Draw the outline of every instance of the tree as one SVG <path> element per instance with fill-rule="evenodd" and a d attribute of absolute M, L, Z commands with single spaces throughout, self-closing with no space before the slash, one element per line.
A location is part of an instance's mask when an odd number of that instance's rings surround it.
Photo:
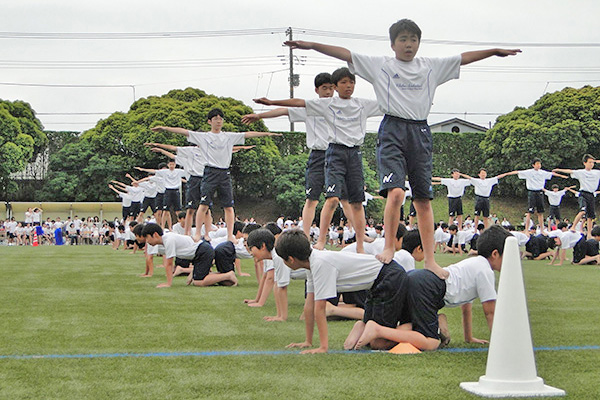
<path fill-rule="evenodd" d="M 11 173 L 22 171 L 30 161 L 34 159 L 47 143 L 47 138 L 43 130 L 41 122 L 35 117 L 35 113 L 29 104 L 21 101 L 12 102 L 8 101 L 0 100 L 0 197 L 7 200 L 11 194 L 15 192 L 17 188 L 15 183 L 10 178 Z"/>
<path fill-rule="evenodd" d="M 510 113 L 499 117 L 480 145 L 486 159 L 485 165 L 489 168 L 488 175 L 518 169 L 530 168 L 532 158 L 541 157 L 544 169 L 560 167 L 569 168 L 579 168 L 581 164 L 581 156 L 586 152 L 600 157 L 600 87 L 586 86 L 580 89 L 566 88 L 558 92 L 546 94 L 528 108 L 517 108 Z M 502 194 L 524 194 L 525 186 L 515 177 L 510 177 L 498 188 Z"/>

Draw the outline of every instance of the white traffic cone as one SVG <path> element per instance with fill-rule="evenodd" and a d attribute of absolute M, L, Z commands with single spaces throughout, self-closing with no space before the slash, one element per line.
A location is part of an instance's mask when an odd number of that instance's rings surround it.
<path fill-rule="evenodd" d="M 565 396 L 565 391 L 545 385 L 543 379 L 537 376 L 532 340 L 529 322 L 518 242 L 516 237 L 510 237 L 506 239 L 499 282 L 497 299 L 490 341 L 486 370 L 486 374 L 480 377 L 478 382 L 463 382 L 459 385 L 464 390 L 483 397 L 527 397 L 550 396 Z"/>

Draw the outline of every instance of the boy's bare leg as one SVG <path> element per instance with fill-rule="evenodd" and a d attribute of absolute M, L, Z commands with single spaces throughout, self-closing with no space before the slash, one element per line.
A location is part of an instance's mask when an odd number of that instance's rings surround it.
<path fill-rule="evenodd" d="M 233 227 L 235 220 L 235 213 L 233 207 L 224 207 L 224 214 L 227 231 L 227 236 L 229 241 L 233 243 L 234 245 L 238 242 L 233 234 Z"/>
<path fill-rule="evenodd" d="M 357 320 L 362 320 L 364 313 L 364 309 L 354 306 L 345 306 L 347 307 L 340 306 L 336 306 L 328 302 L 326 304 L 326 317 L 338 317 Z"/>
<path fill-rule="evenodd" d="M 538 213 L 538 225 L 543 231 L 544 223 L 544 218 L 543 213 Z"/>
<path fill-rule="evenodd" d="M 446 346 L 450 343 L 451 339 L 451 338 L 448 326 L 447 318 L 445 314 L 439 314 L 438 317 L 438 321 L 440 333 L 440 346 L 438 347 L 442 348 Z"/>
<path fill-rule="evenodd" d="M 202 227 L 206 222 L 206 214 L 209 208 L 208 205 L 201 204 L 198 208 L 196 215 L 196 232 L 193 238 L 195 242 L 199 242 L 202 238 Z M 205 237 L 208 238 L 208 231 L 210 228 L 210 226 L 205 226 Z"/>
<path fill-rule="evenodd" d="M 398 228 L 400 215 L 400 208 L 404 199 L 405 191 L 400 188 L 390 188 L 388 191 L 386 205 L 384 211 L 385 240 L 383 252 L 375 256 L 380 261 L 385 264 L 389 263 L 393 258 L 395 251 L 395 235 Z"/>
<path fill-rule="evenodd" d="M 315 217 L 316 208 L 318 204 L 317 200 L 306 199 L 302 212 L 303 227 L 302 228 L 306 236 L 310 238 L 310 230 L 313 221 Z"/>
<path fill-rule="evenodd" d="M 528 232 L 531 220 L 531 213 L 526 213 L 525 226 L 525 232 Z M 487 229 L 487 226 L 486 227 Z"/>
<path fill-rule="evenodd" d="M 355 323 L 352 329 L 346 339 L 344 343 L 344 350 L 353 350 L 355 347 L 365 328 L 365 323 L 361 320 Z"/>
<path fill-rule="evenodd" d="M 189 274 L 193 273 L 193 267 L 189 267 L 185 268 L 178 265 L 177 265 L 173 273 L 173 277 L 178 276 L 184 273 L 188 273 Z"/>
<path fill-rule="evenodd" d="M 194 219 L 194 211 L 196 211 L 192 208 L 188 208 L 186 211 L 185 224 L 184 234 L 188 236 L 191 236 L 192 227 Z"/>
<path fill-rule="evenodd" d="M 234 270 L 226 273 L 213 273 L 209 274 L 202 280 L 191 280 L 191 284 L 195 286 L 211 286 L 216 284 L 220 282 L 229 281 L 233 282 L 232 286 L 236 286 L 238 282 Z"/>
<path fill-rule="evenodd" d="M 424 255 L 424 268 L 432 271 L 441 279 L 445 279 L 448 277 L 449 273 L 443 269 L 436 263 L 434 249 L 435 251 L 433 213 L 430 199 L 413 199 L 413 202 L 419 218 L 419 232 L 422 244 Z M 396 235 L 391 235 L 393 240 Z"/>
<path fill-rule="evenodd" d="M 252 276 L 248 273 L 243 273 L 241 269 L 241 260 L 236 258 L 235 263 L 234 261 L 235 270 L 238 276 L 242 276 L 247 277 Z"/>
<path fill-rule="evenodd" d="M 459 215 L 457 216 L 458 226 L 459 230 L 462 230 L 462 227 L 463 215 Z"/>
<path fill-rule="evenodd" d="M 364 246 L 365 228 L 366 222 L 364 209 L 361 203 L 352 203 L 350 204 L 354 220 L 352 224 L 354 228 L 356 240 L 356 253 L 364 253 Z"/>
<path fill-rule="evenodd" d="M 330 197 L 326 199 L 326 200 L 321 211 L 320 220 L 320 232 L 319 237 L 317 243 L 312 247 L 319 250 L 323 250 L 325 246 L 328 235 L 329 226 L 333 217 L 334 213 L 340 199 L 336 197 Z"/>
<path fill-rule="evenodd" d="M 593 221 L 591 218 L 587 218 L 587 239 L 591 239 L 592 237 L 591 233 L 592 231 L 593 225 Z"/>
<path fill-rule="evenodd" d="M 145 273 L 139 276 L 142 277 L 151 277 L 153 274 L 153 255 L 148 255 L 145 249 Z"/>
<path fill-rule="evenodd" d="M 474 220 L 474 225 L 476 229 L 477 229 L 479 221 L 479 216 L 475 215 Z"/>
<path fill-rule="evenodd" d="M 348 228 L 352 227 L 355 231 L 356 233 L 356 225 L 354 215 L 354 211 L 350 204 L 348 200 L 344 199 L 340 199 L 340 204 L 341 202 L 344 212 L 344 213 L 347 219 L 347 225 L 349 225 Z M 364 208 L 363 210 L 363 216 L 364 214 Z"/>
<path fill-rule="evenodd" d="M 409 343 L 421 350 L 434 350 L 438 348 L 440 344 L 440 340 L 426 337 L 420 333 L 412 330 L 391 328 L 382 326 L 371 320 L 366 323 L 364 331 L 356 345 L 356 349 L 359 349 L 378 339 L 384 339 L 398 343 Z"/>

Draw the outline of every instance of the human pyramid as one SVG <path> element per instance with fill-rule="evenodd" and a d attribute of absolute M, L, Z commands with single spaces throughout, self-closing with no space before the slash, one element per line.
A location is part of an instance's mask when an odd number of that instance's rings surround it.
<path fill-rule="evenodd" d="M 468 52 L 445 58 L 416 58 L 422 32 L 413 21 L 403 19 L 392 25 L 389 31 L 394 57 L 373 57 L 354 53 L 345 48 L 311 42 L 289 41 L 284 43 L 294 49 L 311 49 L 348 63 L 348 68 L 339 68 L 331 74 L 321 73 L 315 79 L 316 99 L 254 100 L 261 104 L 287 107 L 244 116 L 242 122 L 249 124 L 260 119 L 287 115 L 291 121 L 306 122 L 307 147 L 311 149 L 306 171 L 306 200 L 302 212 L 303 228 L 282 231 L 276 224 L 259 225 L 236 222 L 229 168 L 233 152 L 240 150 L 245 138 L 279 135 L 271 132 L 223 133 L 223 111 L 214 108 L 206 116 L 211 132 L 197 132 L 175 127 L 158 126 L 151 129 L 185 136 L 194 147 L 174 147 L 156 143 L 145 143 L 154 151 L 169 156 L 169 162 L 154 169 L 137 168 L 151 175 L 128 185 L 110 186 L 122 196 L 133 196 L 128 215 L 138 219 L 147 208 L 154 206 L 156 223 L 137 224 L 133 230 L 139 246 L 146 245 L 147 263 L 146 277 L 150 274 L 152 254 L 163 254 L 167 281 L 158 287 L 171 287 L 174 274 L 188 273 L 187 284 L 197 286 L 219 285 L 234 286 L 238 283 L 235 271 L 236 259 L 254 258 L 260 280 L 256 298 L 245 300 L 252 307 L 263 305 L 273 287 L 278 315 L 266 319 L 276 321 L 287 320 L 287 288 L 291 279 L 306 279 L 306 298 L 303 313 L 306 325 L 306 339 L 287 347 L 309 348 L 304 353 L 328 352 L 327 316 L 336 315 L 357 320 L 344 343 L 345 350 L 358 349 L 368 345 L 374 349 L 388 349 L 402 341 L 423 350 L 434 350 L 449 342 L 446 319 L 437 312 L 446 305 L 463 307 L 465 339 L 470 342 L 485 342 L 471 335 L 471 301 L 480 298 L 490 329 L 496 300 L 494 270 L 500 270 L 505 238 L 511 234 L 500 226 L 493 226 L 481 232 L 477 241 L 478 255 L 442 269 L 436 262 L 432 200 L 432 138 L 427 119 L 437 86 L 459 76 L 460 66 L 494 56 L 516 55 L 520 50 L 493 49 Z M 379 131 L 377 153 L 380 194 L 387 198 L 384 214 L 385 237 L 373 241 L 365 239 L 364 184 L 361 149 L 366 131 L 366 119 L 384 114 Z M 340 202 L 355 233 L 356 243 L 339 252 L 324 250 L 333 213 Z M 406 180 L 410 184 L 413 205 L 419 220 L 419 230 L 407 231 L 401 223 L 401 207 L 405 198 Z M 224 210 L 226 231 L 220 239 L 213 234 L 210 208 L 215 191 Z M 181 234 L 170 222 L 170 211 L 180 210 L 179 189 L 182 179 L 187 179 L 186 213 L 180 215 Z M 374 86 L 377 100 L 353 98 L 356 73 Z M 310 231 L 319 197 L 324 191 L 326 200 L 321 212 L 319 229 L 315 244 L 311 246 Z M 319 334 L 319 347 L 312 348 L 315 323 Z M 425 269 L 414 270 L 414 262 L 423 260 Z M 261 261 L 264 265 L 264 272 L 257 267 Z M 213 262 L 218 272 L 211 273 Z"/>

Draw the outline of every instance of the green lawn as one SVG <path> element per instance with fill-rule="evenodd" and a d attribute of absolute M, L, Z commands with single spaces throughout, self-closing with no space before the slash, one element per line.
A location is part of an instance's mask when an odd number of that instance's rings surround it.
<path fill-rule="evenodd" d="M 333 354 L 302 355 L 283 349 L 288 343 L 304 339 L 304 324 L 298 319 L 303 303 L 303 282 L 293 281 L 289 289 L 290 319 L 284 323 L 266 323 L 261 316 L 276 314 L 273 298 L 261 309 L 252 309 L 242 303 L 243 299 L 255 295 L 257 285 L 255 277 L 241 278 L 239 287 L 188 288 L 183 277 L 175 278 L 172 289 L 155 289 L 156 284 L 164 281 L 164 270 L 158 269 L 152 278 L 137 277 L 143 270 L 143 257 L 101 246 L 43 247 L 36 248 L 0 247 L 0 301 L 2 305 L 0 325 L 0 399 L 164 399 L 211 398 L 244 399 L 284 398 L 295 399 L 375 399 L 379 398 L 450 399 L 477 398 L 458 388 L 461 381 L 474 381 L 485 373 L 486 353 L 440 351 L 415 355 L 394 355 L 383 353 L 342 353 L 342 343 L 353 323 L 349 321 L 329 321 L 330 344 Z M 600 314 L 596 308 L 600 284 L 600 268 L 596 266 L 547 267 L 544 262 L 525 261 L 523 265 L 534 345 L 538 347 L 578 346 L 599 346 Z M 599 399 L 600 350 L 543 350 L 536 352 L 538 374 L 550 385 L 566 390 L 569 399 Z M 287 354 L 76 358 L 17 358 L 4 356 L 136 353 L 283 351 Z M 447 310 L 452 337 L 450 348 L 485 348 L 463 343 L 459 309 Z M 474 335 L 481 338 L 490 338 L 481 308 L 477 303 L 474 307 Z M 437 260 L 444 266 L 460 258 L 441 254 Z M 254 269 L 248 261 L 242 267 L 250 273 Z"/>

